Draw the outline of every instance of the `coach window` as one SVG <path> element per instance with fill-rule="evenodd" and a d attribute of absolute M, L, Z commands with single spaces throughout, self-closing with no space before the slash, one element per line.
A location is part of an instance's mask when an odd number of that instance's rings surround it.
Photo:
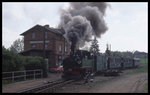
<path fill-rule="evenodd" d="M 35 33 L 33 31 L 32 33 L 32 39 L 36 38 L 35 37 Z"/>

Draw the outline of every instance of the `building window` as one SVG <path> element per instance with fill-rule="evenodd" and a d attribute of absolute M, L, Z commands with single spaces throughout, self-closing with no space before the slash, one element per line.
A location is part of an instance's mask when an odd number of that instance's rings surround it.
<path fill-rule="evenodd" d="M 36 38 L 35 37 L 35 33 L 33 31 L 32 35 L 32 39 Z"/>
<path fill-rule="evenodd" d="M 49 48 L 48 47 L 47 43 L 46 45 L 45 43 L 45 49 Z"/>
<path fill-rule="evenodd" d="M 45 32 L 45 39 L 47 39 L 47 32 Z"/>
<path fill-rule="evenodd" d="M 32 48 L 36 48 L 36 45 L 34 44 L 32 44 Z"/>
<path fill-rule="evenodd" d="M 67 46 L 65 44 L 65 53 L 67 53 Z"/>
<path fill-rule="evenodd" d="M 59 48 L 59 52 L 62 52 L 62 45 L 60 43 Z"/>

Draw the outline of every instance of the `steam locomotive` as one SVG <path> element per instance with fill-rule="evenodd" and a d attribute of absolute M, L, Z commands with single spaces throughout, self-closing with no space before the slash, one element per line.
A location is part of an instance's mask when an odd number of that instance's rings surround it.
<path fill-rule="evenodd" d="M 91 72 L 92 74 L 93 70 L 92 61 L 93 61 L 91 57 L 89 52 L 85 51 L 78 50 L 74 55 L 70 55 L 68 58 L 64 59 L 62 65 L 63 63 L 63 67 L 64 69 L 62 77 L 66 79 L 79 79 L 84 78 L 86 74 L 84 73 L 89 72 Z"/>
<path fill-rule="evenodd" d="M 91 53 L 87 51 L 83 50 L 76 50 L 76 52 L 72 51 L 70 55 L 70 56 L 63 60 L 63 66 L 64 70 L 63 73 L 62 78 L 69 79 L 82 79 L 86 77 L 87 77 L 87 75 L 97 74 L 112 75 L 117 75 L 122 72 L 123 69 L 130 68 L 134 68 L 139 66 L 139 59 L 137 58 L 118 57 L 117 57 L 110 55 L 110 50 L 107 49 L 105 54 L 99 54 L 95 56 L 91 55 Z"/>

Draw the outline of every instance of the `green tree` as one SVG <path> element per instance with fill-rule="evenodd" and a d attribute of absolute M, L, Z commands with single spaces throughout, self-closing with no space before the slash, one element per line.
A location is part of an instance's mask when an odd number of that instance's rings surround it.
<path fill-rule="evenodd" d="M 48 76 L 47 73 L 47 66 L 42 57 L 37 57 L 27 56 L 23 56 L 19 54 L 14 52 L 15 51 L 9 51 L 11 50 L 7 49 L 3 46 L 2 47 L 2 72 L 9 72 L 14 71 L 27 70 L 42 69 L 43 71 L 43 77 L 47 77 Z"/>
<path fill-rule="evenodd" d="M 42 57 L 40 57 L 36 56 L 38 57 L 26 56 L 25 61 L 25 69 L 28 70 L 41 69 L 42 69 L 43 65 L 43 61 L 44 62 Z"/>
<path fill-rule="evenodd" d="M 90 48 L 90 51 L 92 55 L 97 55 L 98 54 L 100 50 L 99 49 L 98 40 L 97 42 L 96 36 L 92 42 L 92 44 Z"/>
<path fill-rule="evenodd" d="M 97 68 L 96 59 L 97 61 L 97 56 L 95 55 L 98 55 L 100 50 L 99 49 L 98 41 L 96 40 L 96 36 L 92 42 L 92 44 L 90 48 L 90 51 L 93 56 L 94 60 L 94 64 L 92 65 L 95 67 L 93 67 L 96 73 L 97 69 L 96 66 Z"/>
<path fill-rule="evenodd" d="M 15 40 L 11 46 L 10 46 L 9 50 L 15 52 L 13 53 L 18 53 L 24 50 L 24 38 L 20 39 L 20 38 L 16 40 Z"/>
<path fill-rule="evenodd" d="M 15 53 L 7 49 L 3 46 L 2 47 L 2 70 L 3 72 L 12 71 L 20 70 L 23 65 L 22 62 L 24 62 L 20 59 L 21 57 L 21 55 Z"/>

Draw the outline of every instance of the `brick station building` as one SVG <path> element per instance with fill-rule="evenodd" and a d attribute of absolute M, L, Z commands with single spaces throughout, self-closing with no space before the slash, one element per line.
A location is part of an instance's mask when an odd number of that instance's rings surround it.
<path fill-rule="evenodd" d="M 58 29 L 49 27 L 49 25 L 42 26 L 40 25 L 35 25 L 35 26 L 21 34 L 20 35 L 24 36 L 24 51 L 20 54 L 27 56 L 39 56 L 43 57 L 44 55 L 44 31 L 45 33 L 45 56 L 48 60 L 49 64 L 49 68 L 56 67 L 60 65 L 61 65 L 62 61 L 65 57 L 69 56 L 70 52 L 70 46 L 66 40 L 63 35 L 65 34 L 63 33 L 65 33 L 63 29 Z"/>

